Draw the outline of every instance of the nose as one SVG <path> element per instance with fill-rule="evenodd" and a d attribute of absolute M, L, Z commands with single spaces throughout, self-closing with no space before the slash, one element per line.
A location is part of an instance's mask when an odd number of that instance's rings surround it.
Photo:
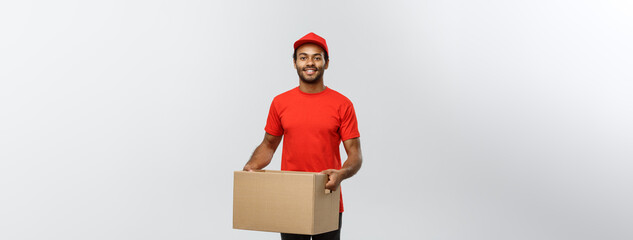
<path fill-rule="evenodd" d="M 306 63 L 307 66 L 314 66 L 314 62 L 312 58 L 308 58 L 307 62 Z"/>

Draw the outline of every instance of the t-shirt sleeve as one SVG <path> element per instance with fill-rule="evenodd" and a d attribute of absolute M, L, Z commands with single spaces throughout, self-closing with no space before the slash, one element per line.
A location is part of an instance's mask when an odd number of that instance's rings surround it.
<path fill-rule="evenodd" d="M 275 136 L 282 136 L 284 132 L 281 124 L 281 120 L 279 115 L 275 107 L 275 100 L 273 100 L 270 107 L 266 123 L 265 130 L 268 133 Z"/>
<path fill-rule="evenodd" d="M 340 132 L 341 140 L 343 141 L 354 138 L 360 137 L 357 120 L 354 108 L 352 102 L 343 107 L 341 115 L 341 125 L 339 130 Z"/>

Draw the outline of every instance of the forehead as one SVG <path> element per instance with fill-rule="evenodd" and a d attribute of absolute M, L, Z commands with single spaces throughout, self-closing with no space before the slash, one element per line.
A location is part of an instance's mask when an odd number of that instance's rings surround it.
<path fill-rule="evenodd" d="M 311 43 L 306 43 L 297 48 L 297 54 L 306 54 L 310 55 L 317 54 L 324 54 L 325 51 L 319 46 L 315 44 Z"/>

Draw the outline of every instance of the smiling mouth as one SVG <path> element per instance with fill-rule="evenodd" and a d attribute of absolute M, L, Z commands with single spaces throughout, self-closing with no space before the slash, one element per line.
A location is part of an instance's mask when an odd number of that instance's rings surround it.
<path fill-rule="evenodd" d="M 304 72 L 309 75 L 311 75 L 315 73 L 316 73 L 316 69 L 305 69 Z"/>

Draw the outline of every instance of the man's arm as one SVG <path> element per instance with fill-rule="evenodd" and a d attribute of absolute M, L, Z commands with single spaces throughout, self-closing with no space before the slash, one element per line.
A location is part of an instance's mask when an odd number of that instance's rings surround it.
<path fill-rule="evenodd" d="M 250 159 L 246 164 L 243 169 L 245 171 L 250 171 L 263 169 L 265 167 L 271 162 L 273 155 L 277 148 L 283 136 L 276 136 L 266 133 L 262 142 L 255 150 L 252 155 Z"/>
<path fill-rule="evenodd" d="M 329 190 L 335 191 L 343 180 L 353 176 L 358 172 L 361 167 L 362 163 L 362 156 L 359 138 L 354 138 L 343 141 L 344 147 L 347 153 L 348 158 L 347 159 L 340 170 L 332 169 L 325 170 L 321 172 L 328 175 L 329 180 L 326 184 L 326 189 L 331 189 Z"/>

